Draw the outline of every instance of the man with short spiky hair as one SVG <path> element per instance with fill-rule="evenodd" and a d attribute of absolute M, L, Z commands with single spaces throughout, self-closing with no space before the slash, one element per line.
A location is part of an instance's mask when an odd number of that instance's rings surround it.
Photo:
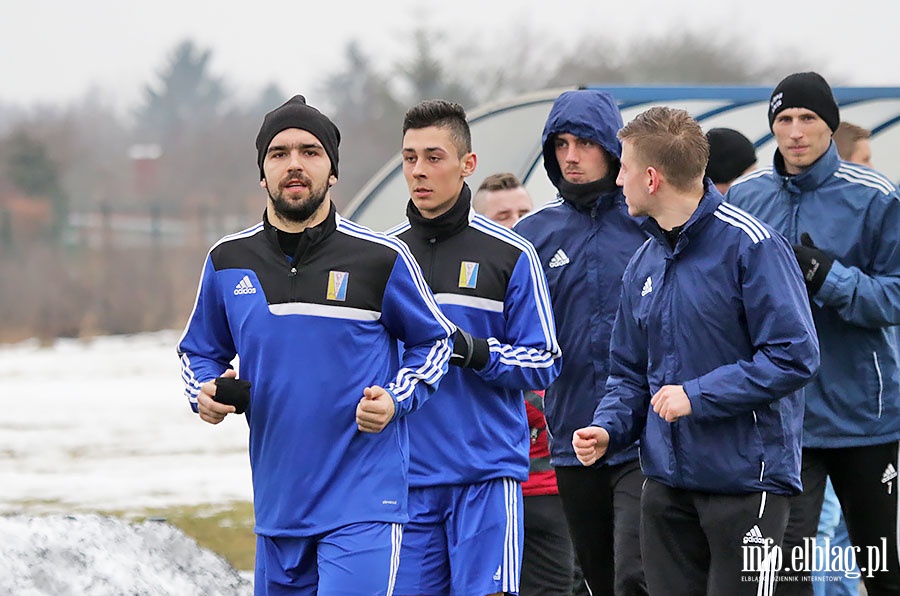
<path fill-rule="evenodd" d="M 649 594 L 673 596 L 770 594 L 775 571 L 766 566 L 748 582 L 743 545 L 754 544 L 769 549 L 780 544 L 786 527 L 791 496 L 800 492 L 800 438 L 802 419 L 803 388 L 819 366 L 818 346 L 803 282 L 788 241 L 766 225 L 724 202 L 717 189 L 703 181 L 709 146 L 700 125 L 684 111 L 656 106 L 641 114 L 619 132 L 622 143 L 621 166 L 617 182 L 623 188 L 630 215 L 646 217 L 643 226 L 652 236 L 633 256 L 623 276 L 621 299 L 610 346 L 610 372 L 606 394 L 596 408 L 591 426 L 576 430 L 571 440 L 576 455 L 585 466 L 623 449 L 640 436 L 642 469 L 647 479 L 641 496 L 641 547 Z"/>
<path fill-rule="evenodd" d="M 560 354 L 545 278 L 532 245 L 521 236 L 472 211 L 471 192 L 465 181 L 477 164 L 465 111 L 458 103 L 428 99 L 409 109 L 404 119 L 401 157 L 410 197 L 406 212 L 407 221 L 388 233 L 407 242 L 445 315 L 457 325 L 450 368 L 435 399 L 409 420 L 410 454 L 410 521 L 405 527 L 395 592 L 398 596 L 455 594 L 476 595 L 518 593 L 522 543 L 521 482 L 528 478 L 529 433 L 522 390 L 546 388 L 559 374 Z"/>

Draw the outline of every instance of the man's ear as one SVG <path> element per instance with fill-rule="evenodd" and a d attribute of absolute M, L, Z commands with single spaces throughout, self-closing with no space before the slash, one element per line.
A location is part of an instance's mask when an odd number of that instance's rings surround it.
<path fill-rule="evenodd" d="M 338 179 L 334 174 L 330 174 L 329 177 L 328 184 L 329 188 L 333 186 L 337 183 Z"/>
<path fill-rule="evenodd" d="M 648 192 L 653 195 L 659 188 L 661 180 L 659 171 L 655 168 L 651 166 L 647 168 L 648 181 L 647 184 Z"/>
<path fill-rule="evenodd" d="M 475 153 L 471 152 L 463 156 L 463 169 L 462 173 L 463 177 L 467 177 L 472 175 L 476 169 L 477 161 L 477 157 Z"/>
<path fill-rule="evenodd" d="M 266 189 L 267 189 L 267 184 L 265 178 L 264 178 L 260 180 L 260 184 L 261 188 Z"/>

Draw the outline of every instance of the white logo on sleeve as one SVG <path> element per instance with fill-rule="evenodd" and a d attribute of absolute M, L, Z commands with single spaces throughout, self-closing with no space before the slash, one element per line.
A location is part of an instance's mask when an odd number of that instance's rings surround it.
<path fill-rule="evenodd" d="M 565 265 L 570 263 L 570 259 L 562 249 L 558 249 L 549 262 L 549 268 L 557 268 Z"/>
<path fill-rule="evenodd" d="M 257 290 L 252 284 L 251 279 L 250 281 L 249 276 L 245 275 L 241 280 L 235 287 L 234 291 L 234 295 L 255 294 Z"/>
<path fill-rule="evenodd" d="M 652 280 L 650 276 L 648 276 L 644 284 L 641 293 L 641 297 L 645 296 L 653 291 L 652 284 Z"/>

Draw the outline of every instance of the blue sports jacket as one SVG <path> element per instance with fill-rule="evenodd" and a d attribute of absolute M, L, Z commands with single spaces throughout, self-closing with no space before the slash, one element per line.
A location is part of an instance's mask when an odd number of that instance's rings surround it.
<path fill-rule="evenodd" d="M 822 349 L 822 363 L 818 375 L 807 388 L 803 443 L 805 447 L 834 448 L 883 444 L 900 439 L 900 370 L 898 366 L 897 328 L 891 327 L 900 324 L 900 203 L 896 189 L 885 177 L 865 167 L 841 161 L 833 142 L 827 152 L 801 175 L 785 176 L 782 155 L 776 150 L 773 166 L 748 174 L 728 189 L 728 201 L 755 215 L 783 234 L 792 244 L 799 244 L 801 233 L 808 232 L 816 245 L 835 261 L 821 289 L 813 298 L 812 311 Z"/>
<path fill-rule="evenodd" d="M 722 494 L 745 494 L 766 491 L 787 495 L 800 492 L 800 445 L 803 408 L 803 388 L 819 366 L 819 350 L 802 276 L 789 243 L 767 225 L 726 203 L 708 180 L 708 190 L 680 235 L 673 251 L 654 219 L 643 224 L 653 236 L 636 252 L 623 277 L 622 297 L 611 344 L 611 371 L 606 394 L 595 412 L 593 424 L 610 432 L 610 452 L 614 452 L 641 436 L 641 462 L 644 475 L 675 488 Z M 691 403 L 692 414 L 669 424 L 651 409 L 650 399 L 663 385 L 682 385 Z"/>
<path fill-rule="evenodd" d="M 581 466 L 574 453 L 571 440 L 574 431 L 590 424 L 594 410 L 602 397 L 609 372 L 609 341 L 621 290 L 621 278 L 626 265 L 636 249 L 648 238 L 640 226 L 640 219 L 629 217 L 621 189 L 599 195 L 588 207 L 580 207 L 559 197 L 521 219 L 514 229 L 534 244 L 548 281 L 560 345 L 565 354 L 560 375 L 545 393 L 545 413 L 551 438 L 551 462 L 553 466 Z M 592 89 L 563 93 L 556 101 L 548 117 L 542 137 L 545 168 L 552 183 L 557 187 L 562 176 L 555 154 L 554 138 L 557 133 L 568 133 L 594 141 L 618 159 L 621 154 L 621 145 L 616 135 L 623 123 L 614 99 L 606 93 Z M 608 463 L 616 464 L 637 460 L 638 454 L 635 446 L 609 459 Z"/>
<path fill-rule="evenodd" d="M 328 220 L 305 233 L 293 260 L 282 253 L 275 229 L 266 221 L 220 240 L 210 251 L 204 266 L 195 306 L 178 346 L 187 395 L 195 412 L 200 385 L 222 374 L 238 354 L 240 377 L 252 383 L 250 406 L 245 414 L 250 430 L 249 449 L 253 483 L 256 533 L 268 536 L 310 536 L 357 522 L 407 522 L 408 442 L 406 416 L 429 398 L 448 366 L 454 327 L 441 313 L 406 245 L 341 218 L 332 207 Z M 385 387 L 396 400 L 397 412 L 393 421 L 377 435 L 358 431 L 354 416 L 365 387 L 373 385 Z M 405 342 L 406 350 L 399 356 L 397 339 Z"/>
<path fill-rule="evenodd" d="M 409 418 L 411 487 L 469 484 L 502 478 L 528 479 L 530 436 L 522 390 L 545 388 L 559 374 L 561 353 L 557 340 L 546 282 L 532 245 L 520 236 L 471 210 L 471 190 L 464 184 L 459 200 L 450 211 L 433 221 L 409 220 L 388 232 L 406 242 L 422 268 L 423 274 L 444 314 L 455 324 L 472 335 L 487 340 L 490 351 L 488 363 L 481 369 L 450 367 L 434 397 Z"/>

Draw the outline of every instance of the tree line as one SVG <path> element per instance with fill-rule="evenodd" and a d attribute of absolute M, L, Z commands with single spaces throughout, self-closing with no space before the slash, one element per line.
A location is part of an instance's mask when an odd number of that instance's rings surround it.
<path fill-rule="evenodd" d="M 563 51 L 528 30 L 481 42 L 449 40 L 430 30 L 413 31 L 404 56 L 393 62 L 375 58 L 358 41 L 343 47 L 343 65 L 311 89 L 284 89 L 274 80 L 249 100 L 239 100 L 234 83 L 211 69 L 212 51 L 186 39 L 175 46 L 143 89 L 140 101 L 126 114 L 119 113 L 98 91 L 71 105 L 15 109 L 0 105 L 0 277 L 0 341 L 133 332 L 181 327 L 190 311 L 200 268 L 207 248 L 217 237 L 257 222 L 264 206 L 252 145 L 264 114 L 298 92 L 332 118 L 341 130 L 341 179 L 332 194 L 340 208 L 399 150 L 401 120 L 407 108 L 424 98 L 442 98 L 460 102 L 468 111 L 484 103 L 539 89 L 585 84 L 770 84 L 788 72 L 814 67 L 795 57 L 791 63 L 764 61 L 745 45 L 691 33 L 618 43 L 588 35 Z"/>

